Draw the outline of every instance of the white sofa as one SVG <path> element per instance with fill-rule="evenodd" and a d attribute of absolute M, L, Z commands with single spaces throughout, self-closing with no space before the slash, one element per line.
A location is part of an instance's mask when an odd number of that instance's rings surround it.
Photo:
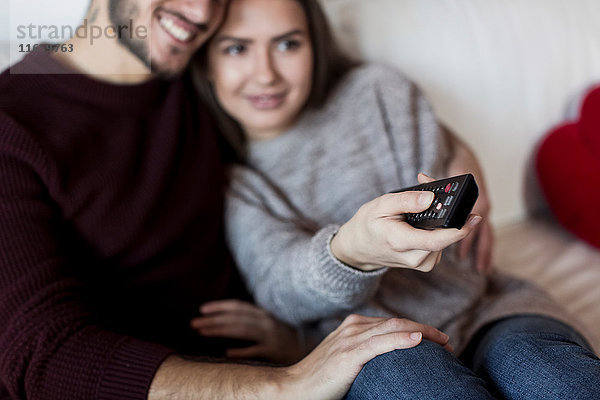
<path fill-rule="evenodd" d="M 363 59 L 394 65 L 419 84 L 431 101 L 440 120 L 466 140 L 477 153 L 483 166 L 493 204 L 492 220 L 496 228 L 495 263 L 499 269 L 536 282 L 545 288 L 599 336 L 592 339 L 596 348 L 600 350 L 600 251 L 579 241 L 560 228 L 544 211 L 543 202 L 537 193 L 534 175 L 530 173 L 529 160 L 539 139 L 553 126 L 575 115 L 579 100 L 586 88 L 600 80 L 600 2 L 596 0 L 321 0 L 339 38 L 348 52 Z"/>

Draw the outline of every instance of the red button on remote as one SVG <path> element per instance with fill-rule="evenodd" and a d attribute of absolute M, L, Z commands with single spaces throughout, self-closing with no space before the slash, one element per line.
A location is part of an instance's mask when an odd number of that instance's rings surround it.
<path fill-rule="evenodd" d="M 450 183 L 446 185 L 445 190 L 446 193 L 449 193 L 451 189 L 452 185 L 451 183 Z"/>

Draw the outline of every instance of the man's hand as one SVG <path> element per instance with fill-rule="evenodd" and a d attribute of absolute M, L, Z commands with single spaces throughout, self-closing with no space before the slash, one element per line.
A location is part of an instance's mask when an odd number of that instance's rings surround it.
<path fill-rule="evenodd" d="M 432 192 L 415 191 L 386 194 L 363 205 L 351 219 L 342 226 L 331 242 L 332 254 L 341 261 L 356 268 L 367 271 L 383 267 L 390 267 L 414 269 L 425 272 L 431 271 L 441 258 L 441 251 L 450 245 L 467 237 L 481 220 L 481 216 L 471 215 L 463 229 L 449 229 L 425 230 L 414 228 L 405 221 L 404 213 L 416 213 L 426 210 L 432 203 L 434 196 Z"/>
<path fill-rule="evenodd" d="M 482 222 L 475 228 L 473 233 L 466 237 L 459 245 L 459 257 L 464 259 L 470 252 L 475 245 L 475 266 L 478 271 L 483 274 L 489 274 L 493 271 L 492 262 L 491 262 L 494 240 L 492 227 L 488 216 L 490 210 L 488 196 L 486 191 L 480 191 L 480 195 L 472 211 L 484 217 Z"/>
<path fill-rule="evenodd" d="M 433 341 L 451 350 L 448 344 L 448 336 L 434 328 L 405 319 L 367 317 L 356 315 L 349 315 L 338 328 L 327 337 L 317 348 L 301 361 L 290 368 L 290 373 L 296 393 L 303 393 L 297 398 L 310 399 L 335 399 L 343 397 L 362 368 L 367 362 L 376 356 L 390 351 L 414 347 L 420 343 L 423 338 Z M 405 368 L 412 368 L 408 364 Z"/>
<path fill-rule="evenodd" d="M 296 362 L 306 354 L 299 340 L 298 334 L 294 328 L 276 319 L 263 309 L 250 303 L 234 299 L 228 300 L 214 301 L 203 304 L 200 308 L 202 315 L 192 320 L 191 325 L 200 335 L 210 337 L 221 337 L 251 341 L 256 343 L 248 347 L 228 349 L 226 353 L 227 357 L 237 359 L 263 359 L 277 363 L 286 364 Z"/>
<path fill-rule="evenodd" d="M 489 217 L 491 205 L 481 167 L 477 159 L 471 149 L 453 133 L 445 128 L 444 130 L 452 147 L 453 152 L 453 156 L 449 163 L 447 172 L 449 176 L 462 175 L 460 174 L 470 173 L 474 176 L 479 189 L 479 197 L 473 209 L 473 213 L 482 216 L 483 220 L 474 230 L 474 232 L 463 240 L 460 244 L 458 249 L 459 257 L 465 259 L 475 245 L 475 267 L 481 274 L 489 274 L 494 270 L 491 262 L 494 240 L 493 235 L 493 231 Z"/>

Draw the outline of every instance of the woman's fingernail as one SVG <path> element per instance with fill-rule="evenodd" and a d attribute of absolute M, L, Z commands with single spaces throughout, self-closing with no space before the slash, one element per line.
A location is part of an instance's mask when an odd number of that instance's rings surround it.
<path fill-rule="evenodd" d="M 409 335 L 409 336 L 411 340 L 416 341 L 420 341 L 422 338 L 422 333 L 420 332 L 414 332 Z"/>
<path fill-rule="evenodd" d="M 427 206 L 430 205 L 434 198 L 434 196 L 433 192 L 431 192 L 427 191 L 420 194 L 418 200 L 419 204 L 423 206 Z"/>

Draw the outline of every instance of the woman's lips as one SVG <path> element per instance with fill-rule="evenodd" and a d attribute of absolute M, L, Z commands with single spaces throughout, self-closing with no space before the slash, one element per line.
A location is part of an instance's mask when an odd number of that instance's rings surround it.
<path fill-rule="evenodd" d="M 258 95 L 246 96 L 246 98 L 251 104 L 255 108 L 262 110 L 267 110 L 274 109 L 280 106 L 283 102 L 285 98 L 285 93 L 280 93 L 276 94 L 264 94 Z"/>

